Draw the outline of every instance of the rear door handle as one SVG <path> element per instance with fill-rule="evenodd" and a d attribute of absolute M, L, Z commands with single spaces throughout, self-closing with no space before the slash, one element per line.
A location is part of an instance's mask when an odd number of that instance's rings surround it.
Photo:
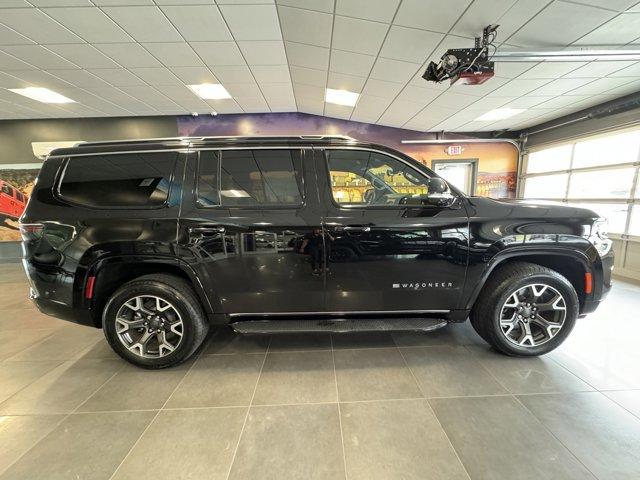
<path fill-rule="evenodd" d="M 336 231 L 359 232 L 369 232 L 371 231 L 371 227 L 367 226 L 339 226 L 335 228 Z"/>
<path fill-rule="evenodd" d="M 190 234 L 196 234 L 205 235 L 210 234 L 223 233 L 226 231 L 225 227 L 219 226 L 200 226 L 198 227 L 190 227 L 188 230 Z"/>

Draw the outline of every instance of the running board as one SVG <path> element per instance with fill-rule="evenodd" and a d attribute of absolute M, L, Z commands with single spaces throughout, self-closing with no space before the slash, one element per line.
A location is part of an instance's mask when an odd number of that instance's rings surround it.
<path fill-rule="evenodd" d="M 447 320 L 432 318 L 398 318 L 376 319 L 328 319 L 283 320 L 254 320 L 238 321 L 230 324 L 234 331 L 243 334 L 266 334 L 289 333 L 324 332 L 340 333 L 355 332 L 390 331 L 429 331 L 438 329 L 448 324 Z"/>

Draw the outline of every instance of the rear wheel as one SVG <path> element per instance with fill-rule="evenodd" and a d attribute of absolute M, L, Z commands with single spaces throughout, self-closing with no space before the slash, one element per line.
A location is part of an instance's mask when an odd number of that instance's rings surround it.
<path fill-rule="evenodd" d="M 575 290 L 569 281 L 557 272 L 542 266 L 521 262 L 507 265 L 495 272 L 485 286 L 471 313 L 471 323 L 480 336 L 495 348 L 506 354 L 521 356 L 533 356 L 547 353 L 559 346 L 567 337 L 573 328 L 578 314 L 579 302 Z"/>
<path fill-rule="evenodd" d="M 188 359 L 197 349 L 204 339 L 208 330 L 208 324 L 197 297 L 189 285 L 183 279 L 170 275 L 146 275 L 129 282 L 116 291 L 108 301 L 103 313 L 103 329 L 106 337 L 113 350 L 126 360 L 143 368 L 155 369 L 174 366 Z"/>

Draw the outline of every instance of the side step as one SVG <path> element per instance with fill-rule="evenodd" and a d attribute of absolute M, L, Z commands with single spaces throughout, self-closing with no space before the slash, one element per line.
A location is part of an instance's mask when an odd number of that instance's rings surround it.
<path fill-rule="evenodd" d="M 347 319 L 325 319 L 280 320 L 255 320 L 237 321 L 230 324 L 234 331 L 244 334 L 266 334 L 289 333 L 318 332 L 330 332 L 337 333 L 383 331 L 431 331 L 445 326 L 448 322 L 444 319 L 430 318 L 404 318 L 370 319 L 363 318 Z"/>

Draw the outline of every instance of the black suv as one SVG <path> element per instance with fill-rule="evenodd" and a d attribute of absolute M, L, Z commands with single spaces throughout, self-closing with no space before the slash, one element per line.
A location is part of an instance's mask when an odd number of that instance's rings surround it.
<path fill-rule="evenodd" d="M 202 343 L 210 324 L 227 324 L 242 333 L 291 331 L 428 330 L 470 318 L 475 330 L 499 351 L 512 355 L 537 355 L 549 352 L 565 340 L 578 317 L 593 311 L 610 289 L 613 254 L 604 222 L 590 210 L 465 196 L 421 164 L 397 151 L 339 136 L 303 136 L 295 137 L 204 137 L 84 143 L 53 151 L 45 161 L 21 224 L 25 268 L 32 287 L 31 295 L 41 312 L 102 329 L 112 348 L 126 360 L 146 368 L 168 367 L 188 359 Z"/>

